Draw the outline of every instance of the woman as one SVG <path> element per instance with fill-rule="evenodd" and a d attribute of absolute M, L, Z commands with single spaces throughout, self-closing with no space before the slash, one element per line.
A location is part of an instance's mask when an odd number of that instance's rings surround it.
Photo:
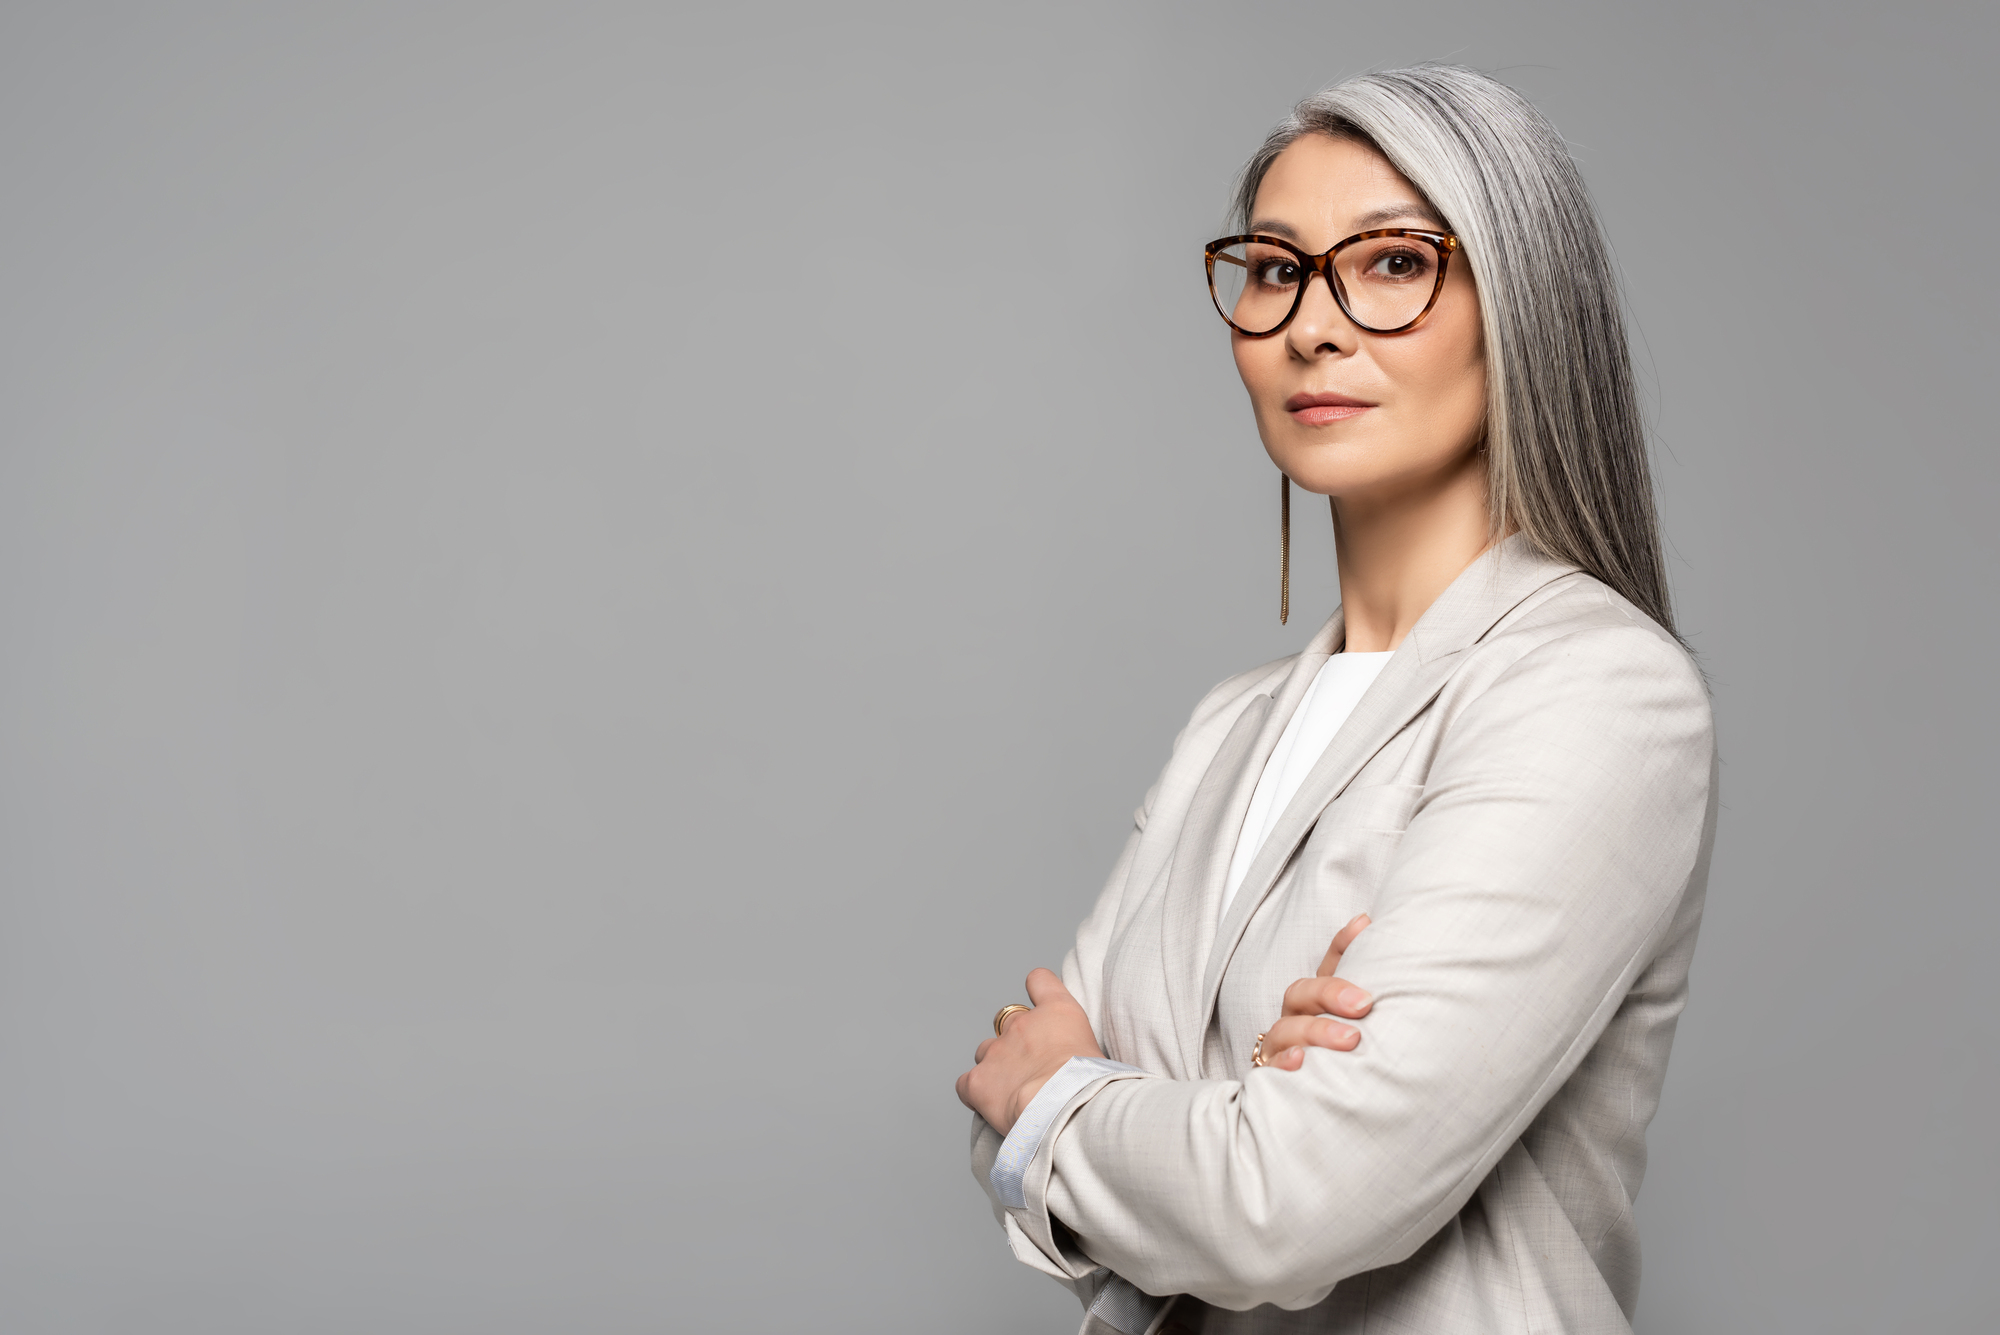
<path fill-rule="evenodd" d="M 1006 1007 L 958 1087 L 976 1119 L 973 1160 L 1018 1257 L 1070 1283 L 1088 1306 L 1085 1331 L 1628 1331 L 1639 1262 L 1632 1209 L 1697 930 L 1715 811 L 1711 714 L 1702 681 L 1673 632 L 1643 441 L 1610 264 L 1582 183 L 1558 136 L 1518 95 L 1474 71 L 1429 65 L 1354 79 L 1301 103 L 1245 169 L 1236 235 L 1208 247 L 1211 283 L 1266 450 L 1289 482 L 1332 498 L 1342 605 L 1301 654 L 1222 682 L 1196 708 L 1061 972 L 1029 975 L 1030 1008 Z"/>

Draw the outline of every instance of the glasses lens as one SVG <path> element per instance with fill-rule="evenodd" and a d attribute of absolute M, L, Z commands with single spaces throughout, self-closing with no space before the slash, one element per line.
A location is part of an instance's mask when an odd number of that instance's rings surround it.
<path fill-rule="evenodd" d="M 1416 237 L 1386 236 L 1355 242 L 1335 256 L 1334 269 L 1341 281 L 1351 317 L 1367 329 L 1382 331 L 1400 329 L 1418 318 L 1430 302 L 1437 280 L 1441 257 L 1432 243 Z"/>
<path fill-rule="evenodd" d="M 1255 335 L 1267 333 L 1278 327 L 1291 311 L 1303 271 L 1294 255 L 1280 247 L 1254 241 L 1235 243 L 1215 250 L 1210 268 L 1213 293 L 1219 312 L 1242 332 Z"/>

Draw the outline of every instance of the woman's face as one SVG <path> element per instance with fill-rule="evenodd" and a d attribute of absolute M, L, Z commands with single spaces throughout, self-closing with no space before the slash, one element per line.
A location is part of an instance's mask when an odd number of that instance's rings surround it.
<path fill-rule="evenodd" d="M 1284 329 L 1263 338 L 1232 335 L 1234 355 L 1268 453 L 1281 470 L 1305 489 L 1351 501 L 1392 501 L 1400 494 L 1431 489 L 1462 473 L 1473 460 L 1485 415 L 1485 360 L 1476 289 L 1462 251 L 1453 257 L 1435 307 L 1414 329 L 1395 334 L 1364 333 L 1347 318 L 1322 280 L 1309 283 L 1298 313 Z M 1278 235 L 1314 255 L 1358 232 L 1397 225 L 1446 230 L 1422 197 L 1376 150 L 1355 142 L 1307 134 L 1281 152 L 1259 186 L 1249 231 Z"/>

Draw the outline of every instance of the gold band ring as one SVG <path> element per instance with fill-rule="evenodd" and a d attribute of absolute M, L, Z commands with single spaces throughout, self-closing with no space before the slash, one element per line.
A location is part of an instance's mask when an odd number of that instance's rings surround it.
<path fill-rule="evenodd" d="M 1266 1067 L 1268 1062 L 1263 1049 L 1266 1033 L 1260 1033 L 1256 1038 L 1250 1056 L 1250 1063 L 1253 1068 Z"/>
<path fill-rule="evenodd" d="M 1011 1003 L 1001 1008 L 995 1015 L 993 1025 L 996 1037 L 1004 1035 L 1004 1025 L 1013 1014 L 1030 1011 L 1031 1007 L 1017 1003 Z"/>

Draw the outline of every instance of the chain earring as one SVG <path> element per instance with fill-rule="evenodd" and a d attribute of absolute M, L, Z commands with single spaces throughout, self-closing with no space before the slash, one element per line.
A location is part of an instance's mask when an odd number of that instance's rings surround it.
<path fill-rule="evenodd" d="M 1280 625 L 1288 624 L 1289 606 L 1289 559 L 1290 539 L 1291 483 L 1288 475 L 1281 474 L 1281 580 Z M 1335 499 L 1330 493 L 1327 498 L 1330 518 L 1338 535 L 1338 513 Z"/>
<path fill-rule="evenodd" d="M 1290 493 L 1291 484 L 1288 475 L 1281 474 L 1281 587 L 1280 620 L 1282 626 L 1288 622 L 1289 602 Z"/>

